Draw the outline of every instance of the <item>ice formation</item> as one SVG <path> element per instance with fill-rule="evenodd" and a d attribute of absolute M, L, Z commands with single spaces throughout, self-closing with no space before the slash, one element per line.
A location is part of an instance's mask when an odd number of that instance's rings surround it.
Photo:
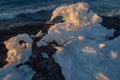
<path fill-rule="evenodd" d="M 29 56 L 33 53 L 31 51 L 32 39 L 26 34 L 21 34 L 23 35 L 19 34 L 18 36 L 10 38 L 9 40 L 4 42 L 6 46 L 7 49 L 9 50 L 7 54 L 8 54 L 7 61 L 10 63 L 7 65 L 10 65 L 17 62 L 17 63 L 21 63 L 22 62 L 23 63 L 28 60 Z M 18 43 L 22 40 L 26 42 L 21 45 Z"/>
<path fill-rule="evenodd" d="M 102 18 L 100 17 L 95 13 L 89 10 L 89 7 L 87 3 L 75 3 L 77 4 L 66 5 L 56 8 L 53 12 L 53 14 L 50 20 L 50 21 L 54 20 L 57 16 L 62 16 L 64 21 L 63 23 L 58 23 L 50 27 L 48 34 L 43 37 L 37 44 L 40 46 L 46 45 L 46 42 L 52 41 L 54 40 L 62 46 L 55 46 L 57 50 L 55 55 L 54 53 L 54 57 L 57 63 L 59 63 L 62 68 L 62 72 L 66 79 L 67 80 L 119 80 L 120 78 L 120 73 L 119 75 L 120 69 L 120 57 L 119 52 L 120 54 L 120 48 L 117 46 L 120 45 L 120 37 L 117 38 L 112 40 L 108 40 L 107 38 L 112 35 L 114 30 L 109 30 L 104 27 L 100 24 L 102 22 Z M 31 80 L 31 78 L 34 73 L 28 66 L 22 66 L 16 70 L 15 65 L 22 62 L 25 62 L 31 54 L 31 47 L 32 39 L 26 34 L 22 34 L 24 35 L 19 35 L 15 37 L 13 37 L 7 41 L 5 41 L 6 48 L 9 49 L 8 53 L 8 57 L 7 59 L 10 63 L 0 70 L 0 80 L 27 80 Z M 19 44 L 20 39 L 21 40 L 27 42 L 20 45 Z M 45 53 L 43 53 L 44 57 L 46 57 Z M 38 35 L 41 34 L 39 31 Z"/>
<path fill-rule="evenodd" d="M 102 18 L 100 17 L 95 13 L 89 10 L 89 8 L 88 4 L 84 3 L 77 3 L 75 4 L 70 5 L 66 5 L 56 8 L 53 12 L 53 14 L 50 20 L 50 21 L 54 20 L 57 16 L 62 16 L 64 21 L 63 23 L 58 23 L 50 27 L 50 28 L 47 35 L 42 38 L 38 43 L 38 46 L 46 45 L 46 41 L 47 42 L 54 40 L 63 46 L 59 47 L 56 47 L 58 50 L 54 56 L 55 60 L 59 63 L 62 68 L 62 71 L 66 79 L 67 80 L 118 80 L 120 79 L 119 74 L 120 68 L 116 66 L 120 66 L 120 61 L 119 63 L 120 57 L 119 55 L 120 51 L 118 45 L 119 44 L 120 46 L 119 38 L 120 40 L 120 37 L 110 41 L 109 42 L 108 37 L 113 35 L 113 31 L 115 30 L 109 30 L 104 27 L 100 24 L 102 22 Z"/>
<path fill-rule="evenodd" d="M 38 44 L 38 46 L 45 45 L 46 42 L 52 40 L 54 40 L 61 44 L 63 44 L 70 41 L 70 40 L 79 38 L 79 40 L 81 35 L 82 38 L 86 38 L 93 39 L 101 41 L 102 39 L 102 41 L 106 40 L 107 37 L 111 36 L 114 30 L 108 30 L 100 24 L 102 22 L 102 18 L 100 17 L 95 13 L 89 10 L 89 7 L 87 3 L 77 3 L 75 4 L 62 6 L 57 8 L 53 11 L 53 14 L 50 20 L 51 21 L 58 16 L 62 16 L 64 21 L 63 23 L 59 23 L 52 26 L 50 28 L 48 32 L 48 33 L 49 34 L 42 38 L 42 39 Z"/>
<path fill-rule="evenodd" d="M 13 37 L 8 40 L 4 42 L 6 46 L 7 49 L 9 50 L 7 54 L 8 55 L 7 60 L 9 63 L 2 68 L 0 70 L 0 80 L 14 80 L 18 79 L 16 80 L 22 80 L 20 79 L 25 80 L 31 80 L 32 76 L 34 73 L 34 71 L 30 68 L 27 66 L 25 66 L 25 65 L 18 68 L 14 67 L 16 66 L 20 63 L 23 63 L 28 60 L 29 56 L 33 53 L 31 51 L 32 39 L 26 34 L 20 34 L 15 37 Z M 20 45 L 20 43 L 18 43 L 22 40 L 26 43 L 24 43 Z"/>
<path fill-rule="evenodd" d="M 77 4 L 73 4 L 69 6 L 68 5 L 62 6 L 58 8 L 57 8 L 53 11 L 53 15 L 50 20 L 51 22 L 55 17 L 60 16 L 62 16 L 64 21 L 70 23 L 71 23 L 77 26 L 78 24 L 78 26 L 82 25 L 86 25 L 92 23 L 100 23 L 102 21 L 102 17 L 101 19 L 98 15 L 91 11 L 89 13 L 89 7 L 87 3 L 75 3 Z"/>

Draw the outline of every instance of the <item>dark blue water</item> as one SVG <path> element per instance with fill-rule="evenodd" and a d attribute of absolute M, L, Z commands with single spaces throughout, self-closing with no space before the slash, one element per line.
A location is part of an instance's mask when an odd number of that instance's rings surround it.
<path fill-rule="evenodd" d="M 113 13 L 119 14 L 120 12 L 120 4 L 119 6 L 120 0 L 0 0 L 0 29 L 6 28 L 9 27 L 13 27 L 17 25 L 25 25 L 23 24 L 39 21 L 37 22 L 41 21 L 45 21 L 49 20 L 50 17 L 53 10 L 57 7 L 65 4 L 69 4 L 79 2 L 86 2 L 90 5 L 90 9 L 91 9 L 97 13 L 99 14 L 106 15 L 113 15 Z"/>

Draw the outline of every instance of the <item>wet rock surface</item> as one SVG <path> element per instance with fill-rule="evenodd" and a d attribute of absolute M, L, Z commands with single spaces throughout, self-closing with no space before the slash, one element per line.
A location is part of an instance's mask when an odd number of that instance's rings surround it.
<path fill-rule="evenodd" d="M 36 72 L 33 77 L 32 80 L 65 80 L 64 76 L 63 76 L 61 67 L 57 64 L 52 56 L 56 51 L 57 49 L 54 48 L 53 44 L 59 46 L 56 42 L 52 41 L 54 42 L 49 42 L 48 45 L 39 47 L 37 47 L 36 42 L 42 38 L 38 37 L 34 38 L 33 37 L 32 53 L 34 53 L 30 56 L 29 61 L 28 61 L 23 64 L 16 65 L 16 67 L 22 66 L 23 65 L 27 65 L 32 68 L 32 69 L 36 71 Z M 7 52 L 8 50 L 6 49 L 4 44 L 3 41 L 7 40 L 11 37 L 16 36 L 16 35 L 26 33 L 30 35 L 34 35 L 41 30 L 42 30 L 43 33 L 47 33 L 48 30 L 51 25 L 54 25 L 52 24 L 39 23 L 35 24 L 31 24 L 18 27 L 12 27 L 8 29 L 0 30 L 0 68 L 4 66 L 4 65 L 8 63 L 6 60 L 7 56 Z M 113 28 L 117 31 L 114 32 L 114 37 L 112 38 L 114 38 L 120 35 L 120 16 L 116 16 L 110 17 L 103 16 L 103 21 L 102 25 L 108 28 L 109 29 Z M 48 57 L 43 56 L 42 52 L 43 53 Z"/>

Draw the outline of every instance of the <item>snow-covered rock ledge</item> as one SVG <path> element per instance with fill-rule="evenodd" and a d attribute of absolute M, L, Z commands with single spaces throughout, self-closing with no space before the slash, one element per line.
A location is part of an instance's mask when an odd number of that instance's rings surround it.
<path fill-rule="evenodd" d="M 6 48 L 9 50 L 7 59 L 9 63 L 2 68 L 1 67 L 0 72 L 2 72 L 2 74 L 0 74 L 0 79 L 3 80 L 12 80 L 16 79 L 13 77 L 15 73 L 16 75 L 15 77 L 21 79 L 27 80 L 31 80 L 31 76 L 39 78 L 38 76 L 40 76 L 41 78 L 42 73 L 37 74 L 33 76 L 34 72 L 30 69 L 32 68 L 34 69 L 37 65 L 36 61 L 36 59 L 39 64 L 40 65 L 44 64 L 44 61 L 47 62 L 53 62 L 56 64 L 50 68 L 58 69 L 58 70 L 61 74 L 61 71 L 59 67 L 56 63 L 58 63 L 62 68 L 62 72 L 66 80 L 81 80 L 79 79 L 86 80 L 119 80 L 120 78 L 119 72 L 120 68 L 119 69 L 120 64 L 119 59 L 120 61 L 120 50 L 118 45 L 120 45 L 120 41 L 119 32 L 118 33 L 119 29 L 113 26 L 117 23 L 118 27 L 119 27 L 119 22 L 120 18 L 115 16 L 116 17 L 103 17 L 103 19 L 95 13 L 90 10 L 88 4 L 84 3 L 75 3 L 77 4 L 66 5 L 56 8 L 53 12 L 53 14 L 50 20 L 50 21 L 54 20 L 57 16 L 62 16 L 64 21 L 65 22 L 59 23 L 57 23 L 48 27 L 47 28 L 47 34 L 43 36 L 41 32 L 39 32 L 39 34 L 33 36 L 39 36 L 40 38 L 35 43 L 38 49 L 35 50 L 39 50 L 42 49 L 41 51 L 45 52 L 38 55 L 39 56 L 42 55 L 46 59 L 42 62 L 36 58 L 37 56 L 32 56 L 33 61 L 31 62 L 36 63 L 36 64 L 32 64 L 31 68 L 29 68 L 23 65 L 18 69 L 16 68 L 16 71 L 13 71 L 15 68 L 14 68 L 17 63 L 23 63 L 27 61 L 32 53 L 33 53 L 35 53 L 34 51 L 35 47 L 32 52 L 32 51 L 31 47 L 36 40 L 33 39 L 33 42 L 29 35 L 25 34 L 21 34 L 11 38 L 7 41 L 5 40 L 9 38 L 1 39 L 1 44 L 4 41 Z M 50 52 L 54 50 L 55 48 L 55 52 L 56 51 L 54 55 L 48 55 L 46 50 L 50 51 Z M 16 45 L 19 44 L 19 40 L 22 40 L 26 42 L 21 45 Z M 55 80 L 64 80 L 64 78 L 60 78 L 56 73 L 57 77 Z M 115 30 L 111 29 L 107 29 L 106 27 L 112 27 L 114 28 L 118 31 L 114 33 Z M 52 40 L 58 43 L 57 45 L 54 43 L 51 44 Z M 23 29 L 26 31 L 20 33 L 26 33 L 28 29 Z M 114 22 L 109 23 L 110 19 L 114 20 L 112 21 Z M 48 77 L 46 78 L 45 76 L 46 79 L 53 80 Z M 48 58 L 53 56 L 54 57 L 49 60 L 50 59 Z M 47 46 L 47 48 L 43 48 L 43 46 Z M 109 38 L 113 38 L 110 41 Z M 46 70 L 49 70 L 48 66 Z M 9 75 L 9 72 L 13 74 Z M 22 73 L 23 75 L 17 75 Z M 32 33 L 33 32 L 31 28 L 30 28 Z M 24 75 L 27 75 L 26 78 Z M 116 38 L 114 37 L 112 36 L 116 36 Z M 4 30 L 3 33 L 1 34 L 4 34 Z M 57 73 L 56 71 L 52 70 Z M 9 35 L 11 34 L 6 34 Z M 55 62 L 54 61 L 55 57 Z"/>

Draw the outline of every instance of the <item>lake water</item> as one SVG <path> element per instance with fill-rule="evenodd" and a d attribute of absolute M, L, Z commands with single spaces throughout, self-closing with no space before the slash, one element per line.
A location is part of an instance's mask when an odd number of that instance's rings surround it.
<path fill-rule="evenodd" d="M 86 2 L 90 5 L 90 9 L 91 9 L 95 12 L 102 15 L 112 16 L 115 15 L 119 15 L 120 13 L 120 4 L 119 6 L 120 0 L 114 0 L 116 1 L 112 0 L 0 0 L 0 29 L 2 29 L 10 27 L 18 26 L 23 25 L 27 23 L 28 24 L 32 22 L 38 22 L 42 21 L 44 22 L 48 20 L 49 20 L 50 16 L 51 16 L 51 12 L 57 7 L 62 5 L 74 3 L 81 2 Z"/>

